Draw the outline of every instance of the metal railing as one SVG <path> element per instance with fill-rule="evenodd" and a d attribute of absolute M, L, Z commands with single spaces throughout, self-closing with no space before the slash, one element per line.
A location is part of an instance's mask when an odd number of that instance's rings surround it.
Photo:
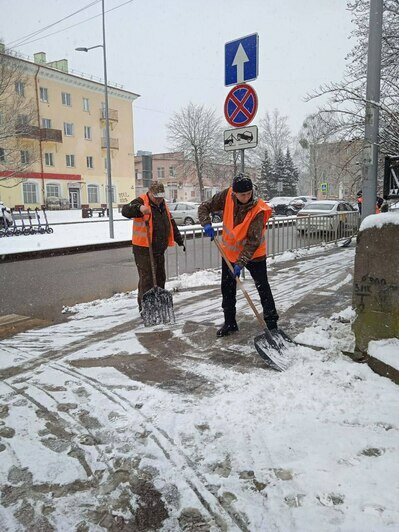
<path fill-rule="evenodd" d="M 272 258 L 285 252 L 301 249 L 307 249 L 329 243 L 336 243 L 340 240 L 345 240 L 357 235 L 360 220 L 358 212 L 343 213 L 345 214 L 308 216 L 298 218 L 297 216 L 272 218 L 268 221 L 266 234 L 267 256 Z M 169 248 L 166 254 L 166 266 L 167 280 L 183 273 L 189 273 L 199 270 L 210 268 L 219 268 L 222 263 L 215 245 L 208 237 L 204 236 L 201 226 L 178 226 L 182 234 L 186 248 L 185 254 L 176 246 Z M 222 231 L 222 224 L 212 224 L 219 237 Z"/>

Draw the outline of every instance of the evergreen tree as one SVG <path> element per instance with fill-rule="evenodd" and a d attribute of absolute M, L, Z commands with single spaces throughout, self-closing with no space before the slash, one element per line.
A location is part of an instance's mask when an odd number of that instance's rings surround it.
<path fill-rule="evenodd" d="M 284 169 L 285 166 L 283 153 L 280 149 L 276 154 L 273 162 L 270 183 L 269 189 L 270 191 L 271 197 L 283 195 L 284 185 L 285 170 Z"/>
<path fill-rule="evenodd" d="M 259 197 L 265 200 L 270 197 L 270 182 L 272 171 L 272 165 L 266 148 L 262 162 L 260 176 L 259 176 L 256 184 L 258 189 L 258 193 Z"/>
<path fill-rule="evenodd" d="M 295 166 L 291 157 L 288 147 L 284 159 L 283 184 L 283 195 L 288 196 L 297 196 L 297 187 L 299 175 L 299 171 Z"/>

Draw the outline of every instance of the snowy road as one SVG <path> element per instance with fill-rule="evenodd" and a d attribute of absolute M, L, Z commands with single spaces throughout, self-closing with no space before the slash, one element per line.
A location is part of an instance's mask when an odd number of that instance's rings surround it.
<path fill-rule="evenodd" d="M 270 279 L 282 320 L 290 331 L 302 333 L 301 340 L 326 346 L 324 351 L 292 347 L 293 366 L 282 375 L 266 369 L 254 350 L 252 341 L 258 326 L 242 300 L 238 306 L 240 333 L 217 341 L 214 333 L 221 320 L 218 272 L 198 273 L 173 282 L 177 324 L 173 327 L 144 329 L 130 293 L 76 307 L 68 322 L 25 333 L 0 342 L 0 436 L 1 530 L 242 530 L 261 531 L 398 530 L 399 520 L 397 509 L 399 402 L 396 386 L 373 373 L 365 366 L 354 363 L 340 355 L 340 348 L 351 348 L 350 301 L 354 249 L 335 250 L 286 262 L 276 262 L 270 269 Z M 254 296 L 254 287 L 247 281 L 247 287 Z"/>

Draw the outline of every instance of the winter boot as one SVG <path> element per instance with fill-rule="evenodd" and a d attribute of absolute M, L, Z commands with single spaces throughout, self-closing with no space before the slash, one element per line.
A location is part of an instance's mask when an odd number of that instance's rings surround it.
<path fill-rule="evenodd" d="M 236 322 L 235 321 L 233 322 L 225 322 L 225 323 L 217 332 L 217 337 L 222 337 L 230 335 L 230 334 L 238 331 L 238 326 Z"/>

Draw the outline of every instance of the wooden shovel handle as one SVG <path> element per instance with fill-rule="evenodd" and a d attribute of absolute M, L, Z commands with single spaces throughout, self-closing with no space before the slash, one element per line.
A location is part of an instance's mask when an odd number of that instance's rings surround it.
<path fill-rule="evenodd" d="M 149 251 L 151 268 L 153 283 L 154 288 L 157 285 L 155 268 L 155 264 L 152 247 L 152 243 L 149 224 L 150 215 L 149 214 L 147 218 L 145 214 L 144 216 L 144 220 L 146 228 L 148 244 L 149 246 Z"/>
<path fill-rule="evenodd" d="M 265 323 L 263 319 L 243 285 L 239 277 L 235 277 L 237 285 L 243 293 L 254 313 L 260 325 L 263 330 L 265 327 Z M 226 263 L 234 277 L 234 269 L 230 261 L 227 257 L 217 237 L 215 235 L 214 241 L 219 251 Z"/>

